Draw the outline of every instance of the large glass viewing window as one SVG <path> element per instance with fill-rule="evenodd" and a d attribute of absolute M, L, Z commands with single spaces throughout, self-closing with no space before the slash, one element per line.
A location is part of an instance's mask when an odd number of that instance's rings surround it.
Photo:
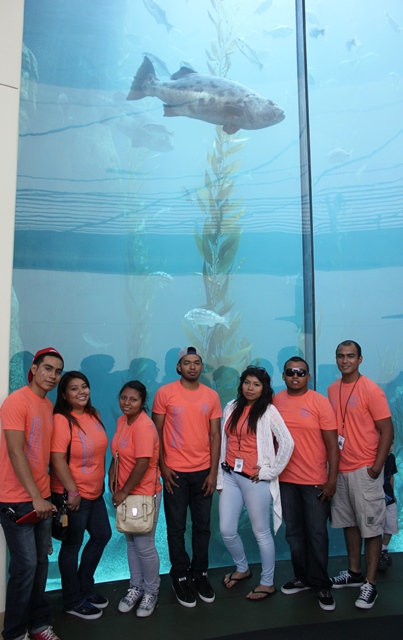
<path fill-rule="evenodd" d="M 242 2 L 233 0 L 160 0 L 153 13 L 148 2 L 137 0 L 71 0 L 64 2 L 25 0 L 18 178 L 16 214 L 10 378 L 12 390 L 24 384 L 33 352 L 51 344 L 65 356 L 65 369 L 79 369 L 89 376 L 92 400 L 112 438 L 119 413 L 117 394 L 125 380 L 140 379 L 148 388 L 150 407 L 156 388 L 175 379 L 178 349 L 191 343 L 204 353 L 203 382 L 218 390 L 223 406 L 236 395 L 240 371 L 252 362 L 267 368 L 276 391 L 284 388 L 281 374 L 285 360 L 295 353 L 314 360 L 313 383 L 322 394 L 338 375 L 334 359 L 335 345 L 349 337 L 363 345 L 363 371 L 386 390 L 396 424 L 395 452 L 399 461 L 402 453 L 403 379 L 402 323 L 403 313 L 402 97 L 403 93 L 402 44 L 403 8 L 399 0 L 389 0 L 387 14 L 381 0 L 328 2 L 288 0 Z M 177 114 L 165 106 L 180 68 L 203 74 L 202 83 L 223 82 L 223 92 L 209 105 L 199 104 L 190 118 L 184 103 Z M 246 87 L 272 102 L 271 126 L 261 126 L 253 107 L 239 130 L 235 131 L 236 99 Z M 98 570 L 96 579 L 106 581 L 128 577 L 125 541 L 116 531 Z M 227 565 L 231 561 L 220 538 L 216 502 L 212 513 L 211 566 Z M 145 85 L 129 94 L 133 78 L 145 63 L 156 71 L 152 87 Z M 169 570 L 164 517 L 160 519 L 157 538 L 163 573 Z M 246 514 L 240 521 L 251 563 L 259 558 Z M 311 242 L 303 243 L 302 203 L 307 194 Z M 276 537 L 276 558 L 289 558 L 283 527 Z M 49 589 L 59 586 L 56 542 L 49 575 Z M 345 554 L 341 533 L 331 531 L 331 554 Z M 401 550 L 400 536 L 394 536 L 391 549 Z M 225 113 L 228 120 L 217 125 L 217 113 Z M 302 105 L 301 81 L 306 86 L 306 103 Z M 115 516 L 108 493 L 106 497 L 111 519 Z M 224 85 L 223 78 L 241 85 Z"/>

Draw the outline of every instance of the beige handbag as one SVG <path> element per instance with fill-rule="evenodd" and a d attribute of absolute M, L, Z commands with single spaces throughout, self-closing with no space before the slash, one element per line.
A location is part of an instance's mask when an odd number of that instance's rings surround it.
<path fill-rule="evenodd" d="M 153 496 L 136 495 L 130 494 L 116 509 L 116 527 L 119 532 L 134 534 L 138 535 L 150 533 L 153 529 L 156 507 L 156 490 Z M 116 451 L 115 460 L 115 468 L 114 491 L 117 492 L 118 482 L 118 470 L 119 458 L 118 451 Z M 158 475 L 158 466 L 157 464 L 156 485 L 157 489 Z"/>

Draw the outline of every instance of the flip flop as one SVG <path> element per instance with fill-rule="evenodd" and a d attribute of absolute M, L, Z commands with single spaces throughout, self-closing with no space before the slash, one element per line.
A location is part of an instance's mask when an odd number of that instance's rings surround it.
<path fill-rule="evenodd" d="M 251 598 L 245 597 L 250 601 L 259 601 L 264 600 L 269 597 L 273 595 L 278 591 L 275 589 L 271 592 L 264 591 L 256 589 L 253 589 L 251 593 L 256 594 L 265 594 L 261 596 L 263 597 L 255 598 Z"/>
<path fill-rule="evenodd" d="M 224 586 L 228 589 L 230 589 L 236 585 L 233 585 L 229 587 L 228 584 L 229 582 L 233 582 L 237 583 L 241 581 L 252 577 L 252 575 L 253 575 L 251 570 L 250 569 L 248 575 L 238 578 L 232 577 L 235 572 L 235 571 L 229 574 L 228 573 L 228 579 L 226 583 L 225 580 L 226 576 L 224 576 L 223 581 L 222 580 Z"/>

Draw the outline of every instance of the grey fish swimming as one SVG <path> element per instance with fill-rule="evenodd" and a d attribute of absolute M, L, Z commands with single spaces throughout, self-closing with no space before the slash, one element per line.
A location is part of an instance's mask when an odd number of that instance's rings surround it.
<path fill-rule="evenodd" d="M 250 46 L 243 38 L 236 38 L 235 41 L 236 45 L 241 53 L 252 63 L 258 65 L 260 71 L 263 67 L 264 66 L 259 59 L 256 53 Z"/>
<path fill-rule="evenodd" d="M 166 15 L 165 11 L 153 0 L 143 0 L 144 5 L 149 12 L 154 18 L 158 24 L 162 24 L 167 28 L 168 34 L 173 27 L 174 29 L 174 25 L 169 24 Z"/>
<path fill-rule="evenodd" d="M 229 328 L 229 319 L 227 315 L 221 316 L 212 310 L 201 308 L 194 308 L 185 315 L 184 318 L 192 323 L 192 324 L 197 325 L 212 327 L 219 324 L 222 324 L 228 328 Z"/>
<path fill-rule="evenodd" d="M 134 78 L 127 100 L 138 100 L 148 96 L 157 97 L 164 102 L 164 117 L 184 116 L 223 126 L 223 130 L 228 134 L 234 134 L 240 129 L 252 130 L 264 128 L 277 124 L 283 120 L 285 116 L 283 110 L 273 102 L 250 89 L 236 82 L 223 78 L 211 76 L 204 76 L 184 67 L 170 77 L 170 81 L 162 82 L 157 77 L 151 62 L 146 55 Z"/>

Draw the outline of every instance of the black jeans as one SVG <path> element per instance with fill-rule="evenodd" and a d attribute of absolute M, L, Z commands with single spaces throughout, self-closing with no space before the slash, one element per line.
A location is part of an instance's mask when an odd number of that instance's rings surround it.
<path fill-rule="evenodd" d="M 317 497 L 321 490 L 312 485 L 300 485 L 292 483 L 280 482 L 280 486 L 283 517 L 286 525 L 286 539 L 290 547 L 292 564 L 296 578 L 317 591 L 331 588 L 331 582 L 327 573 L 328 557 L 328 536 L 327 523 L 330 513 L 330 501 L 320 502 Z"/>
<path fill-rule="evenodd" d="M 213 496 L 205 497 L 202 486 L 211 469 L 201 471 L 191 472 L 177 472 L 178 478 L 174 480 L 179 486 L 173 488 L 173 494 L 168 493 L 164 486 L 164 508 L 166 520 L 168 544 L 171 567 L 170 575 L 174 578 L 188 577 L 190 571 L 193 577 L 198 577 L 208 569 L 208 549 L 210 537 L 210 515 Z M 185 546 L 186 521 L 188 506 L 190 510 L 192 522 L 192 558 L 191 562 Z"/>

